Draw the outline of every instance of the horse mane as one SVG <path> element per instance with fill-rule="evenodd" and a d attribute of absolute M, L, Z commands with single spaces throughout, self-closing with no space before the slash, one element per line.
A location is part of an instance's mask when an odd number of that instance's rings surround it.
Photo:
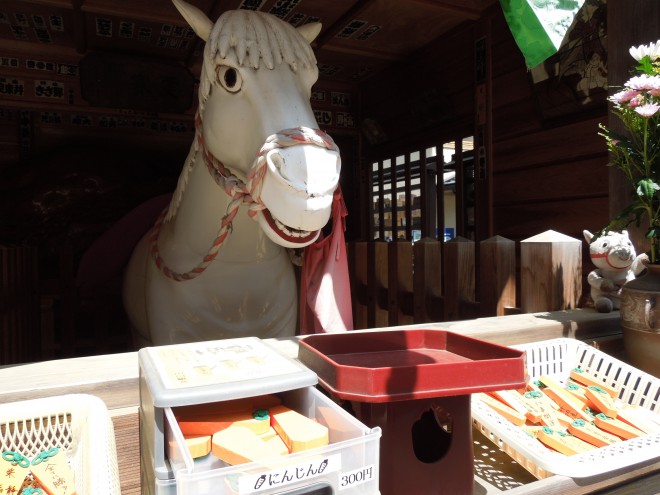
<path fill-rule="evenodd" d="M 204 105 L 210 94 L 211 88 L 216 81 L 215 67 L 224 60 L 229 60 L 241 67 L 247 66 L 255 70 L 259 68 L 261 60 L 269 70 L 283 63 L 288 64 L 292 71 L 297 72 L 299 67 L 310 70 L 316 68 L 316 59 L 310 44 L 292 25 L 271 14 L 244 9 L 226 11 L 218 18 L 211 31 L 204 49 L 203 62 L 200 76 L 198 114 L 203 115 Z M 198 150 L 197 137 L 186 160 L 166 216 L 166 222 L 174 217 L 182 198 Z"/>
<path fill-rule="evenodd" d="M 211 31 L 204 50 L 204 58 L 200 80 L 199 97 L 200 111 L 210 93 L 210 89 L 216 78 L 215 67 L 223 60 L 230 60 L 242 67 L 248 66 L 254 69 L 259 69 L 261 60 L 269 70 L 282 63 L 287 63 L 295 73 L 300 65 L 308 70 L 316 67 L 316 58 L 310 45 L 296 30 L 293 26 L 273 15 L 251 10 L 230 10 L 222 14 L 216 22 Z"/>

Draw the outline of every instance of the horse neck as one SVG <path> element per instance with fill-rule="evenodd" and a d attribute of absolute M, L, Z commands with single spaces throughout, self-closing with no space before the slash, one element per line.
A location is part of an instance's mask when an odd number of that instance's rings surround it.
<path fill-rule="evenodd" d="M 170 222 L 170 238 L 172 242 L 191 246 L 190 250 L 201 258 L 205 255 L 216 238 L 223 218 L 231 201 L 230 197 L 221 186 L 216 183 L 203 160 L 201 153 L 197 153 L 182 192 L 179 205 Z M 283 248 L 272 242 L 265 234 L 256 221 L 249 217 L 247 206 L 243 205 L 239 209 L 228 235 L 219 250 L 217 259 L 232 262 L 247 262 L 281 254 Z"/>

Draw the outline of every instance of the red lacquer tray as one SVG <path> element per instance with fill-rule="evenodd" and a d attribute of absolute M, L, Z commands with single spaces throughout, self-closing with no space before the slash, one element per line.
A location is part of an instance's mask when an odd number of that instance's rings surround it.
<path fill-rule="evenodd" d="M 309 335 L 300 340 L 298 359 L 317 374 L 320 384 L 342 399 L 374 403 L 459 395 L 498 390 L 520 388 L 525 385 L 526 372 L 524 352 L 444 330 L 413 329 L 409 330 L 390 330 Z"/>

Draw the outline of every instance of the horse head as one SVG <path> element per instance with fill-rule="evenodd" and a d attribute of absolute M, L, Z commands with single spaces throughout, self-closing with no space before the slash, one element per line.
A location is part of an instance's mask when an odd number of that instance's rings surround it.
<path fill-rule="evenodd" d="M 315 58 L 310 44 L 320 31 L 320 24 L 314 23 L 296 28 L 272 15 L 256 11 L 240 10 L 227 11 L 213 24 L 203 12 L 181 0 L 173 0 L 174 4 L 196 33 L 205 41 L 204 58 L 200 79 L 196 145 L 195 153 L 200 149 L 213 172 L 231 196 L 239 188 L 244 188 L 243 200 L 251 204 L 251 214 L 272 241 L 284 247 L 303 247 L 314 242 L 330 217 L 333 195 L 338 184 L 341 162 L 338 149 L 330 137 L 318 129 L 310 103 L 311 88 L 319 76 Z M 174 216 L 187 181 L 183 173 L 168 212 L 169 219 Z"/>
<path fill-rule="evenodd" d="M 593 234 L 586 229 L 583 233 L 586 241 L 589 245 L 590 257 L 594 265 L 602 270 L 608 271 L 628 269 L 634 263 L 636 256 L 635 249 L 626 230 L 619 232 L 609 231 L 595 239 Z"/>

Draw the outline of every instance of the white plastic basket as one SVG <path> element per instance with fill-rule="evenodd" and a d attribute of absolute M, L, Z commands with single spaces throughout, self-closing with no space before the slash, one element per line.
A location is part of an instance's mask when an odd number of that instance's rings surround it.
<path fill-rule="evenodd" d="M 473 396 L 472 401 L 472 413 L 473 423 L 480 431 L 531 473 L 539 479 L 556 474 L 579 478 L 592 476 L 660 457 L 660 433 L 639 437 L 571 456 L 567 456 L 548 448 Z M 536 380 L 542 375 L 548 375 L 563 383 L 568 377 L 572 369 L 578 366 L 621 391 L 617 401 L 638 405 L 647 412 L 650 419 L 660 423 L 660 380 L 644 372 L 613 358 L 589 345 L 574 339 L 554 339 L 545 341 L 521 345 L 511 346 L 526 351 L 527 368 L 530 380 Z"/>
<path fill-rule="evenodd" d="M 75 474 L 76 487 L 78 495 L 91 495 L 97 493 L 112 495 L 120 495 L 120 488 L 115 439 L 113 425 L 104 402 L 95 396 L 84 394 L 67 394 L 53 397 L 0 404 L 0 447 L 3 451 L 10 450 L 18 452 L 30 458 L 47 449 L 57 447 L 67 455 Z"/>

